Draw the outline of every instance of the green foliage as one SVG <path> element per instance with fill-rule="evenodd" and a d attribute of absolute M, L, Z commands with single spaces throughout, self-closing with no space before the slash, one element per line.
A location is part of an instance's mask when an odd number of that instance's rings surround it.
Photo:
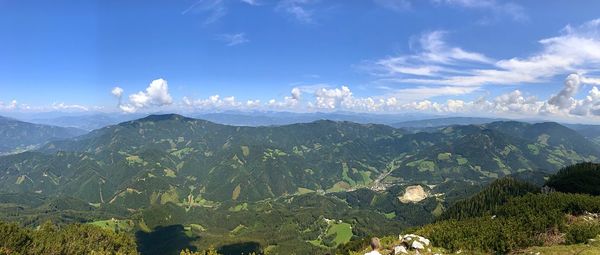
<path fill-rule="evenodd" d="M 29 231 L 26 230 L 20 227 L 15 223 L 10 223 L 0 222 L 0 251 L 3 251 L 7 254 L 19 254 L 26 250 L 25 249 L 31 245 L 32 241 Z M 1 255 L 5 253 L 0 252 Z"/>
<path fill-rule="evenodd" d="M 585 243 L 589 240 L 597 237 L 600 233 L 600 223 L 596 221 L 579 220 L 579 221 L 573 223 L 568 225 L 566 232 L 566 242 L 569 244 Z"/>
<path fill-rule="evenodd" d="M 543 244 L 540 235 L 552 229 L 567 229 L 565 214 L 579 215 L 585 212 L 600 213 L 600 198 L 587 195 L 558 193 L 558 192 L 547 194 L 536 194 L 530 193 L 523 196 L 510 198 L 508 202 L 488 212 L 484 216 L 459 220 L 445 220 L 428 225 L 417 231 L 417 234 L 429 237 L 435 245 L 454 251 L 461 249 L 477 251 L 505 253 L 514 249 Z M 598 230 L 595 225 L 590 226 L 572 228 L 573 241 L 586 238 Z"/>
<path fill-rule="evenodd" d="M 58 227 L 49 222 L 45 223 L 36 230 L 20 227 L 13 223 L 0 222 L 0 251 L 4 251 L 8 254 L 93 254 L 137 254 L 135 241 L 130 235 L 102 229 L 91 225 L 74 224 Z"/>
<path fill-rule="evenodd" d="M 556 190 L 557 191 L 569 193 L 579 193 L 595 195 L 600 195 L 600 164 L 592 163 L 581 163 L 575 165 L 569 166 L 559 170 L 556 174 L 551 176 L 547 182 L 546 185 Z"/>
<path fill-rule="evenodd" d="M 214 248 L 210 248 L 206 250 L 193 252 L 188 249 L 182 250 L 180 253 L 180 255 L 219 255 L 219 254 Z"/>
<path fill-rule="evenodd" d="M 525 182 L 524 182 L 507 177 L 495 181 L 488 186 L 483 190 L 475 195 L 467 199 L 459 201 L 443 212 L 439 219 L 454 219 L 458 220 L 482 216 L 486 213 L 493 212 L 500 206 L 507 202 L 510 198 L 524 195 L 528 193 L 535 193 L 539 191 L 539 188 Z"/>
<path fill-rule="evenodd" d="M 183 249 L 204 248 L 214 245 L 220 249 L 242 243 L 279 253 L 292 250 L 300 254 L 313 254 L 327 250 L 321 244 L 335 246 L 368 236 L 396 234 L 406 228 L 429 223 L 452 202 L 471 194 L 493 179 L 527 169 L 546 169 L 596 158 L 598 151 L 574 132 L 552 123 L 535 124 L 503 122 L 480 126 L 458 126 L 432 130 L 428 133 L 410 133 L 382 125 L 366 125 L 344 122 L 320 121 L 282 126 L 256 127 L 235 127 L 174 115 L 153 115 L 145 118 L 99 129 L 76 139 L 53 142 L 36 151 L 0 157 L 0 169 L 4 170 L 0 183 L 0 191 L 18 194 L 10 197 L 0 196 L 0 216 L 20 221 L 25 225 L 37 225 L 46 218 L 85 222 L 103 219 L 132 217 L 137 231 L 141 250 L 165 254 L 178 253 Z M 521 204 L 505 207 L 519 196 L 532 191 L 531 187 L 512 180 L 502 180 L 485 192 L 451 208 L 441 218 L 469 220 L 475 225 L 458 236 L 477 235 L 469 246 L 489 250 L 507 250 L 524 245 L 520 240 L 549 226 L 562 226 L 561 209 L 550 210 L 547 216 L 539 217 Z M 399 184 L 427 184 L 435 196 L 416 203 L 403 204 L 396 198 L 404 191 Z M 325 219 L 340 220 L 352 227 L 330 233 Z M 569 211 L 587 210 L 590 205 L 582 205 L 582 201 L 565 205 Z M 98 223 L 103 226 L 128 231 L 129 225 Z M 27 232 L 30 239 L 16 239 L 34 244 L 33 232 Z M 534 202 L 535 210 L 546 211 L 545 204 L 538 205 Z M 370 186 L 387 188 L 381 192 L 372 191 Z M 440 237 L 458 248 L 462 244 Z M 528 144 L 536 147 L 536 154 L 529 151 Z M 487 224 L 483 232 L 477 236 L 483 222 Z M 55 231 L 67 231 L 62 227 L 55 227 Z M 30 195 L 40 190 L 44 195 Z M 512 217 L 517 213 L 523 213 L 523 217 Z M 504 233 L 494 238 L 491 233 Z M 516 237 L 508 235 L 514 230 Z"/>

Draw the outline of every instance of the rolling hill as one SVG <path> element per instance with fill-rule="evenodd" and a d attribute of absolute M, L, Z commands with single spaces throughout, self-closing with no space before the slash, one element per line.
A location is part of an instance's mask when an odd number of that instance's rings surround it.
<path fill-rule="evenodd" d="M 454 179 L 480 180 L 497 178 L 519 172 L 534 170 L 554 170 L 576 162 L 596 160 L 599 156 L 598 148 L 574 131 L 555 123 L 528 124 L 517 122 L 496 122 L 484 125 L 454 126 L 443 128 L 435 132 L 411 134 L 388 126 L 326 121 L 270 127 L 235 127 L 170 114 L 156 115 L 103 128 L 73 139 L 48 143 L 39 150 L 0 158 L 0 168 L 8 170 L 0 177 L 3 192 L 37 192 L 48 195 L 68 194 L 93 203 L 114 203 L 126 205 L 130 208 L 142 208 L 155 203 L 195 201 L 202 199 L 213 201 L 254 201 L 309 191 L 328 192 L 351 190 L 362 187 L 380 189 L 397 183 L 420 182 L 435 184 Z"/>
<path fill-rule="evenodd" d="M 249 127 L 224 125 L 174 114 L 150 116 L 98 129 L 87 134 L 69 139 L 49 142 L 39 149 L 0 157 L 0 192 L 8 202 L 3 204 L 0 213 L 4 219 L 25 219 L 34 225 L 48 218 L 66 222 L 96 220 L 99 225 L 114 217 L 133 222 L 141 249 L 147 254 L 174 253 L 191 245 L 206 248 L 211 245 L 223 246 L 244 243 L 243 247 L 298 250 L 307 253 L 326 250 L 347 242 L 351 237 L 393 234 L 400 229 L 430 223 L 455 201 L 473 194 L 483 185 L 503 176 L 536 176 L 538 171 L 553 172 L 567 165 L 585 161 L 596 161 L 600 155 L 598 147 L 574 131 L 556 123 L 542 123 L 534 124 L 506 121 L 477 125 L 458 125 L 435 128 L 425 132 L 414 133 L 384 125 L 351 123 L 324 120 L 280 126 Z M 174 245 L 161 241 L 166 236 L 179 236 Z M 28 194 L 32 201 L 20 201 L 16 194 Z M 120 226 L 120 220 L 107 225 Z M 420 192 L 415 200 L 413 191 Z"/>
<path fill-rule="evenodd" d="M 50 141 L 70 138 L 81 135 L 86 133 L 86 131 L 75 128 L 66 128 L 62 127 L 30 123 L 0 116 L 0 155 L 5 154 L 13 153 L 26 150 L 31 149 L 44 144 Z"/>

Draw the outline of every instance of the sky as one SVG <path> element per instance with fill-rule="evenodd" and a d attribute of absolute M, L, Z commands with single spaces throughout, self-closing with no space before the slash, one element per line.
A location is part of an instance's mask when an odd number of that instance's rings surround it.
<path fill-rule="evenodd" d="M 181 112 L 259 111 L 393 113 L 415 112 L 456 115 L 519 117 L 600 121 L 600 12 L 600 1 L 395 0 L 154 0 L 52 1 L 0 0 L 0 113 L 61 111 L 66 112 L 108 112 L 137 113 L 162 111 Z"/>

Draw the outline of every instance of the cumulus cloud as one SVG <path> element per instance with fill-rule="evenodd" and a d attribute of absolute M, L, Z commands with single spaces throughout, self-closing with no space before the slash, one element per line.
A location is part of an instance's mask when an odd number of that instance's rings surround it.
<path fill-rule="evenodd" d="M 274 99 L 269 100 L 267 104 L 267 106 L 275 109 L 292 109 L 298 106 L 300 102 L 301 95 L 302 93 L 300 88 L 296 87 L 294 87 L 291 91 L 289 96 L 285 96 L 282 101 L 278 101 Z"/>
<path fill-rule="evenodd" d="M 60 103 L 54 103 L 52 104 L 52 108 L 53 110 L 64 111 L 89 111 L 89 108 L 85 106 L 76 104 L 66 104 L 62 102 Z"/>
<path fill-rule="evenodd" d="M 349 103 L 352 99 L 352 93 L 347 86 L 342 86 L 341 88 L 337 88 L 331 89 L 324 88 L 318 89 L 315 93 L 315 101 L 316 99 L 315 105 L 317 108 L 330 109 L 334 109 L 339 108 L 342 104 L 349 105 Z"/>
<path fill-rule="evenodd" d="M 137 93 L 129 95 L 129 102 L 118 105 L 122 111 L 130 113 L 135 112 L 142 108 L 154 107 L 158 107 L 172 104 L 173 100 L 170 94 L 169 94 L 167 81 L 163 79 L 157 79 L 152 81 L 145 91 L 140 91 Z M 111 92 L 121 92 L 122 96 L 122 91 L 115 88 Z"/>
<path fill-rule="evenodd" d="M 261 101 L 259 100 L 247 100 L 246 103 L 246 107 L 249 108 L 257 108 L 261 106 Z"/>
<path fill-rule="evenodd" d="M 302 91 L 298 88 L 296 87 L 291 90 L 291 95 L 292 99 L 296 100 L 300 100 L 301 92 Z"/>
<path fill-rule="evenodd" d="M 574 73 L 570 75 L 565 79 L 564 86 L 557 94 L 552 96 L 548 101 L 554 111 L 567 111 L 571 114 L 583 116 L 598 115 L 598 104 L 600 104 L 600 99 L 597 88 L 593 87 L 585 98 L 580 100 L 574 98 L 578 91 L 584 84 L 591 85 L 600 85 L 600 79 L 586 77 L 581 74 Z"/>
<path fill-rule="evenodd" d="M 439 113 L 481 114 L 487 114 L 523 116 L 531 116 L 538 115 L 545 103 L 532 96 L 526 96 L 520 90 L 516 90 L 490 99 L 482 98 L 471 101 L 467 101 L 455 99 L 449 99 L 444 102 L 439 103 L 428 100 L 417 101 L 398 105 L 397 109 L 404 111 L 421 111 Z"/>
<path fill-rule="evenodd" d="M 583 99 L 577 101 L 574 107 L 570 111 L 570 113 L 575 115 L 582 116 L 600 116 L 600 90 L 594 86 L 588 93 L 588 95 Z"/>
<path fill-rule="evenodd" d="M 241 107 L 243 104 L 236 100 L 234 96 L 224 97 L 223 98 L 218 95 L 213 95 L 206 99 L 202 99 L 192 100 L 186 97 L 183 98 L 183 102 L 186 106 L 204 110 L 217 109 L 233 109 Z"/>
<path fill-rule="evenodd" d="M 342 86 L 338 88 L 323 88 L 317 89 L 314 93 L 314 102 L 309 102 L 308 107 L 313 109 L 330 111 L 345 110 L 363 112 L 370 112 L 390 110 L 394 110 L 400 103 L 396 97 L 390 96 L 386 97 L 382 96 L 378 97 L 355 97 L 349 87 L 345 86 Z"/>
<path fill-rule="evenodd" d="M 573 96 L 578 92 L 581 82 L 579 74 L 570 74 L 565 80 L 563 89 L 557 94 L 551 97 L 548 102 L 550 104 L 556 106 L 561 109 L 571 108 L 574 102 Z"/>
<path fill-rule="evenodd" d="M 15 110 L 19 107 L 18 106 L 17 100 L 11 100 L 10 102 L 6 103 L 0 101 L 0 110 L 9 111 Z"/>
<path fill-rule="evenodd" d="M 120 106 L 122 102 L 122 97 L 124 90 L 121 88 L 117 86 L 118 87 L 114 87 L 111 91 L 111 94 L 115 96 L 117 98 L 118 102 L 117 106 Z"/>
<path fill-rule="evenodd" d="M 121 98 L 124 91 L 122 88 L 118 87 L 114 87 L 111 91 L 111 95 L 112 94 L 117 97 Z"/>

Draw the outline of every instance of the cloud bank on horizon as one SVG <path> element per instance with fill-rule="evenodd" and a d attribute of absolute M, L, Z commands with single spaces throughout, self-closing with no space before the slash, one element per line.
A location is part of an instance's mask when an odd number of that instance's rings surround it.
<path fill-rule="evenodd" d="M 55 102 L 48 106 L 33 106 L 19 103 L 18 99 L 0 102 L 0 111 L 118 111 L 126 113 L 163 111 L 184 112 L 204 112 L 229 110 L 252 111 L 278 111 L 311 112 L 343 111 L 381 113 L 421 112 L 427 113 L 500 116 L 511 117 L 540 117 L 570 119 L 600 119 L 600 18 L 573 24 L 567 24 L 553 36 L 537 38 L 527 52 L 511 57 L 500 57 L 494 52 L 470 49 L 473 45 L 462 46 L 449 41 L 455 32 L 451 29 L 424 30 L 408 39 L 409 49 L 366 57 L 346 69 L 364 78 L 362 82 L 344 81 L 292 84 L 285 94 L 266 95 L 262 97 L 255 97 L 242 91 L 235 93 L 230 90 L 204 97 L 198 97 L 181 89 L 175 94 L 167 81 L 170 76 L 148 77 L 149 84 L 140 90 L 113 85 L 106 91 L 114 97 L 113 103 L 100 106 Z M 296 25 L 316 29 L 326 24 L 320 8 L 323 2 L 315 0 L 283 0 L 277 1 L 241 0 L 235 2 L 250 8 L 271 8 L 275 14 L 284 16 Z M 477 22 L 481 27 L 506 17 L 511 22 L 529 22 L 529 17 L 523 7 L 513 2 L 488 0 L 477 1 L 467 0 L 430 0 L 431 5 L 481 11 L 489 14 Z M 209 0 L 199 0 L 193 2 L 179 14 L 184 17 L 196 15 L 201 17 L 201 26 L 212 26 L 233 15 L 233 1 Z M 260 38 L 249 40 L 250 32 L 238 30 L 234 32 L 229 31 L 214 33 L 211 40 L 223 43 L 228 50 L 241 50 L 245 47 L 261 43 Z M 414 12 L 422 2 L 406 0 L 372 0 L 373 4 L 392 13 Z M 564 80 L 563 87 L 540 96 L 525 89 L 531 86 L 542 86 L 558 79 Z M 495 95 L 485 92 L 494 91 L 499 88 L 511 88 Z M 175 77 L 179 82 L 186 77 Z M 171 86 L 179 87 L 181 82 L 176 83 Z"/>

